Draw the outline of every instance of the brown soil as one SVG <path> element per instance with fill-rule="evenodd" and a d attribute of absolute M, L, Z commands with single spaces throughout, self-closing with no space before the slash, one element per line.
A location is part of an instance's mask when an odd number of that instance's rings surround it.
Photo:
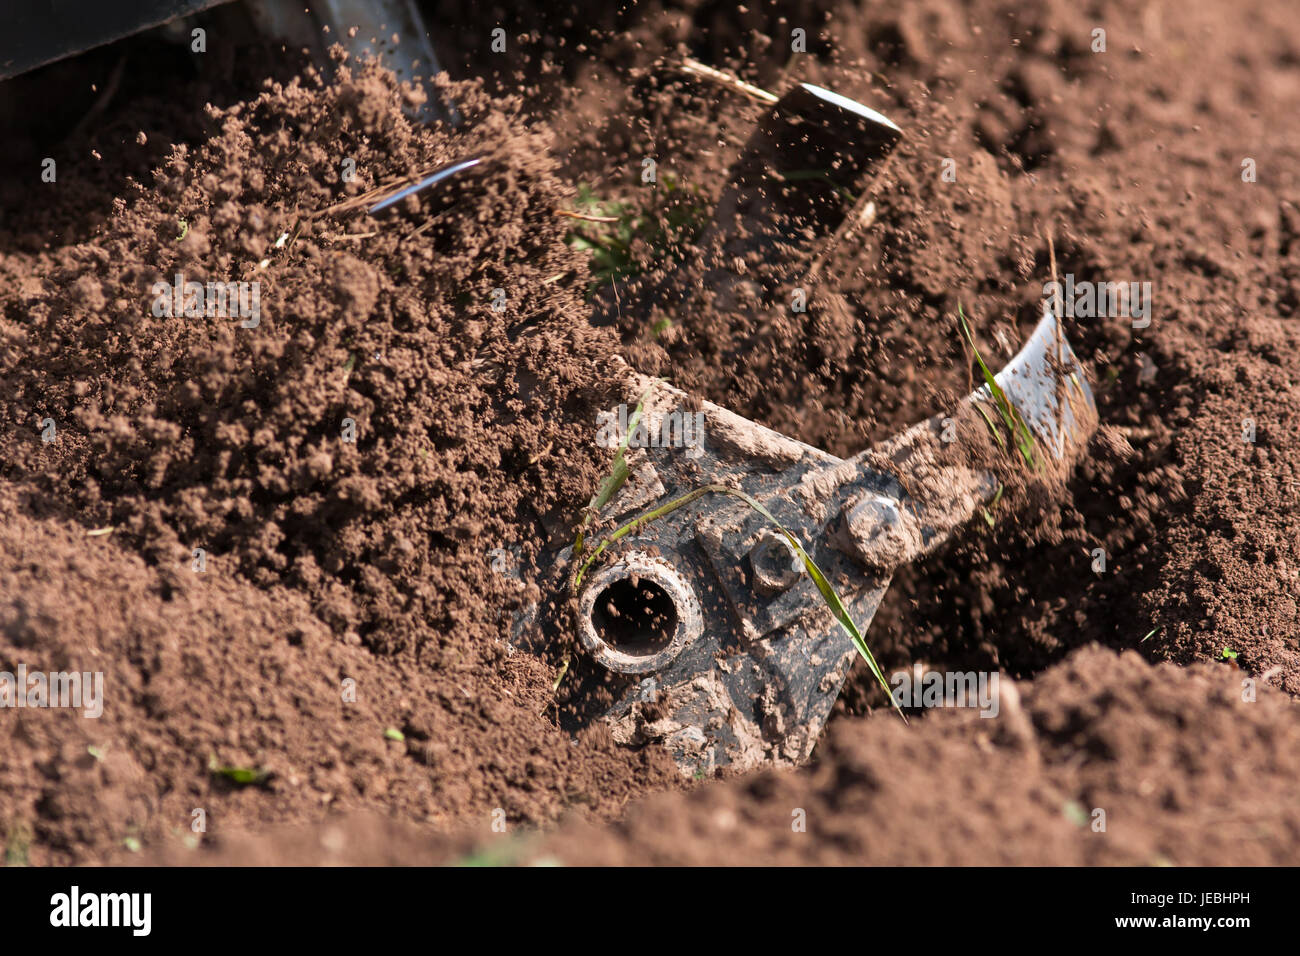
<path fill-rule="evenodd" d="M 532 38 L 490 55 L 473 4 L 447 14 L 464 55 L 452 72 L 484 75 L 495 98 L 468 86 L 452 91 L 467 120 L 457 131 L 415 128 L 400 113 L 404 92 L 371 65 L 330 84 L 279 77 L 255 93 L 243 68 L 179 77 L 173 89 L 113 99 L 90 124 L 32 132 L 0 200 L 0 670 L 104 670 L 108 702 L 98 722 L 55 711 L 0 711 L 0 829 L 11 854 L 38 864 L 132 859 L 126 840 L 161 862 L 423 862 L 470 854 L 500 808 L 514 837 L 491 859 L 576 862 L 1273 863 L 1300 861 L 1300 821 L 1294 809 L 1300 545 L 1296 310 L 1300 305 L 1300 134 L 1286 122 L 1300 89 L 1300 27 L 1286 4 L 1093 3 L 924 0 L 906 7 L 777 4 L 734 14 L 712 4 L 651 4 L 607 21 L 575 11 L 515 15 Z M 534 595 L 489 568 L 494 547 L 536 551 L 576 517 L 609 463 L 591 444 L 593 417 L 613 392 L 613 357 L 834 454 L 854 452 L 945 406 L 970 387 L 970 364 L 952 319 L 961 302 L 992 365 L 1007 360 L 1039 314 L 1052 249 L 1062 275 L 1153 284 L 1151 327 L 1135 331 L 1125 319 L 1067 319 L 1066 331 L 1096 387 L 1103 428 L 1064 494 L 1030 501 L 896 578 L 868 636 L 883 665 L 1002 670 L 1019 690 L 996 721 L 944 710 L 904 726 L 884 711 L 864 667 L 855 672 L 809 770 L 683 785 L 662 752 L 621 750 L 598 733 L 571 741 L 553 719 L 554 668 L 508 645 L 510 611 Z M 643 156 L 712 203 L 755 116 L 752 108 L 664 83 L 657 61 L 685 51 L 778 91 L 797 79 L 823 83 L 881 109 L 907 132 L 873 192 L 880 214 L 868 232 L 833 249 L 821 273 L 851 308 L 736 315 L 698 303 L 655 333 L 653 294 L 705 267 L 692 248 L 637 248 L 647 271 L 586 301 L 587 261 L 564 242 L 577 182 L 669 216 L 640 197 Z M 383 181 L 469 154 L 491 159 L 461 201 L 418 238 L 419 201 L 382 220 L 319 213 Z M 262 323 L 153 316 L 151 286 L 176 274 L 262 281 Z M 261 785 L 235 786 L 209 763 L 269 771 Z M 58 186 L 33 183 L 34 156 L 59 157 Z M 187 847 L 193 809 L 207 812 L 206 853 Z M 810 53 L 789 58 L 790 28 L 807 28 Z M 1079 821 L 1096 807 L 1107 811 L 1105 834 Z M 1097 26 L 1107 29 L 1107 53 L 1088 49 Z M 1242 182 L 1243 158 L 1256 160 L 1259 182 Z M 791 831 L 793 809 L 806 810 L 808 833 Z M 343 159 L 356 159 L 357 180 L 341 182 Z"/>
<path fill-rule="evenodd" d="M 573 820 L 549 833 L 523 832 L 497 838 L 483 831 L 446 836 L 366 814 L 335 821 L 333 826 L 233 833 L 222 837 L 203 862 L 212 864 L 473 862 L 582 865 L 938 865 L 1275 865 L 1295 862 L 1300 813 L 1290 796 L 1298 769 L 1294 751 L 1300 740 L 1295 701 L 1276 691 L 1264 691 L 1253 704 L 1241 701 L 1239 677 L 1213 665 L 1150 665 L 1136 655 L 1086 647 L 1033 682 L 1002 688 L 1003 711 L 995 722 L 955 710 L 940 711 L 911 729 L 894 720 L 844 720 L 831 725 L 814 769 L 800 773 L 768 771 L 643 800 L 611 826 Z M 175 848 L 158 861 L 180 864 L 195 857 Z"/>

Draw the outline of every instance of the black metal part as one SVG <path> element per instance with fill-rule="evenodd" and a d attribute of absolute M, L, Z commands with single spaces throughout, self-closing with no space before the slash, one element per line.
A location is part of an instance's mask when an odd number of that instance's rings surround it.
<path fill-rule="evenodd" d="M 323 71 L 331 69 L 330 47 L 339 43 L 352 57 L 377 56 L 401 81 L 419 77 L 427 95 L 424 103 L 406 108 L 418 121 L 446 120 L 454 125 L 459 119 L 453 104 L 442 102 L 430 79 L 442 71 L 428 31 L 415 0 L 244 0 L 244 7 L 258 33 L 287 43 L 293 49 L 306 49 Z M 224 4 L 233 0 L 48 0 L 44 2 L 18 2 L 0 5 L 0 81 L 39 67 Z"/>
<path fill-rule="evenodd" d="M 52 0 L 43 3 L 17 2 L 0 5 L 0 81 L 47 64 L 224 3 L 229 0 Z"/>
<path fill-rule="evenodd" d="M 608 722 L 620 743 L 662 741 L 686 772 L 710 771 L 717 766 L 804 761 L 835 700 L 856 652 L 849 636 L 838 627 L 807 574 L 795 574 L 788 587 L 764 596 L 755 590 L 750 553 L 773 527 L 743 502 L 717 494 L 671 513 L 630 540 L 625 551 L 605 567 L 607 578 L 585 581 L 584 597 L 608 581 L 644 576 L 646 552 L 678 571 L 701 611 L 702 626 L 677 654 L 648 673 L 608 674 L 599 650 L 574 670 L 578 699 L 595 699 L 597 687 L 614 699 L 608 706 L 566 714 L 568 724 L 576 729 L 596 718 Z M 645 383 L 651 388 L 646 411 L 649 435 L 662 434 L 666 418 L 699 413 L 712 444 L 694 459 L 679 448 L 653 447 L 632 451 L 631 501 L 639 488 L 654 487 L 656 504 L 670 501 L 706 483 L 723 482 L 758 499 L 802 542 L 860 622 L 872 619 L 889 577 L 869 575 L 830 544 L 829 525 L 838 512 L 837 494 L 820 515 L 801 506 L 788 493 L 806 474 L 842 464 L 838 459 L 706 403 L 696 413 L 684 395 L 663 384 Z M 551 640 L 547 621 L 521 631 L 520 642 L 539 651 Z M 613 512 L 640 511 L 616 499 Z M 863 484 L 891 488 L 890 478 Z M 573 567 L 561 556 L 562 574 Z"/>

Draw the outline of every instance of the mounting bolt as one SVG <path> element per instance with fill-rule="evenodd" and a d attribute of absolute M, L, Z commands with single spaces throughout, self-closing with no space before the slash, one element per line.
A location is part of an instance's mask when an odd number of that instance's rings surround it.
<path fill-rule="evenodd" d="M 749 559 L 755 589 L 768 597 L 783 592 L 793 585 L 805 572 L 802 561 L 785 536 L 772 529 L 765 529 L 749 552 Z"/>
<path fill-rule="evenodd" d="M 844 511 L 844 528 L 849 553 L 867 566 L 883 570 L 892 570 L 918 550 L 919 541 L 915 539 L 916 531 L 904 520 L 898 501 L 891 497 L 878 494 L 867 494 Z"/>

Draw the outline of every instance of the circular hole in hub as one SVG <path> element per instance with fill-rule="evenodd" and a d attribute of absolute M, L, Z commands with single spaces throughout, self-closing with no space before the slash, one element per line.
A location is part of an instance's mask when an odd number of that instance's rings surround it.
<path fill-rule="evenodd" d="M 661 585 L 647 578 L 620 578 L 607 585 L 597 596 L 591 611 L 591 620 L 596 636 L 613 650 L 632 656 L 653 656 L 668 647 L 676 634 L 678 623 L 677 608 L 671 596 Z"/>

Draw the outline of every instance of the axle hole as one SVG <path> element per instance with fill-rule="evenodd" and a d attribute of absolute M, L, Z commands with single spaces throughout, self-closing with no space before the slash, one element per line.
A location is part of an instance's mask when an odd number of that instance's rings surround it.
<path fill-rule="evenodd" d="M 663 587 L 649 579 L 622 578 L 609 584 L 597 596 L 591 611 L 591 622 L 598 638 L 611 648 L 625 654 L 635 656 L 653 656 L 669 646 L 677 630 L 678 616 L 674 601 Z"/>

